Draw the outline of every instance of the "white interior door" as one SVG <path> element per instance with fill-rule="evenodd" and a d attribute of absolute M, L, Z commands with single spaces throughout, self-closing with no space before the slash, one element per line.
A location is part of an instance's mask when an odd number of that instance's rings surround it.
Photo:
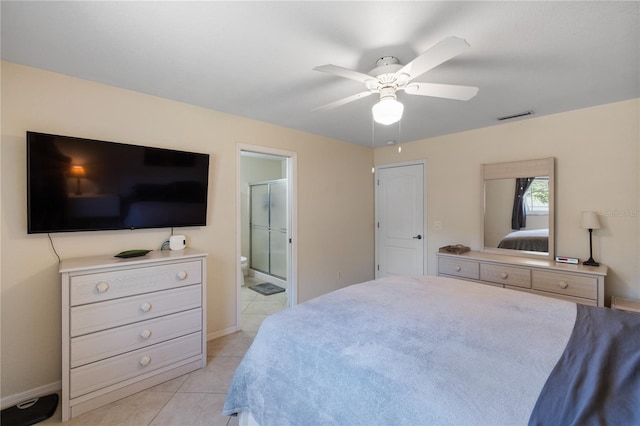
<path fill-rule="evenodd" d="M 425 198 L 424 191 L 424 163 L 378 167 L 376 173 L 376 269 L 375 274 L 376 278 L 392 275 L 424 275 L 425 220 L 424 213 Z"/>

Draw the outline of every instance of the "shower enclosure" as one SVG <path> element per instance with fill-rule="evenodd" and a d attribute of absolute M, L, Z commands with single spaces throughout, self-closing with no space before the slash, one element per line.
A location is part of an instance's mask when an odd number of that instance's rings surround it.
<path fill-rule="evenodd" d="M 276 277 L 285 280 L 287 279 L 287 254 L 286 250 L 287 236 L 287 190 L 286 179 L 272 180 L 249 185 L 250 191 L 250 268 Z"/>

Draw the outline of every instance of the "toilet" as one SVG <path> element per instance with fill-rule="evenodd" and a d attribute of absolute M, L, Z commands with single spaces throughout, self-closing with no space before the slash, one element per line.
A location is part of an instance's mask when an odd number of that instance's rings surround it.
<path fill-rule="evenodd" d="M 241 256 L 241 261 L 242 281 L 242 285 L 244 285 L 244 278 L 248 273 L 249 266 L 248 265 L 248 261 L 246 257 L 245 256 Z"/>

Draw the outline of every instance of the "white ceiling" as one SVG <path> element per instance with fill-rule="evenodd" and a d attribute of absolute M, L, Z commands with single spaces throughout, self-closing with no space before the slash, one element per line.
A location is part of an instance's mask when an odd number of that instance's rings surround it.
<path fill-rule="evenodd" d="M 217 110 L 366 146 L 381 145 L 388 140 L 408 141 L 499 124 L 497 117 L 533 110 L 537 116 L 640 97 L 640 2 L 536 2 L 449 2 L 445 1 L 379 2 L 266 2 L 175 1 L 107 2 L 1 1 L 1 59 Z M 479 86 L 479 94 L 469 102 L 398 94 L 398 99 L 406 105 L 401 125 L 373 126 L 370 109 L 377 100 L 374 95 L 329 111 L 311 112 L 316 107 L 365 90 L 362 83 L 311 70 L 317 65 L 332 64 L 368 73 L 379 57 L 393 55 L 405 64 L 447 36 L 463 37 L 472 47 L 466 52 L 419 77 L 415 81 Z"/>

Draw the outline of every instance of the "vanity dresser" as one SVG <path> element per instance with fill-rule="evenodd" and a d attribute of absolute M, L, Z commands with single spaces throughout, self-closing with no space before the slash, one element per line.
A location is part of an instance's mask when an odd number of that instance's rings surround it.
<path fill-rule="evenodd" d="M 604 306 L 605 278 L 607 274 L 607 266 L 587 266 L 580 264 L 559 263 L 555 261 L 555 159 L 550 157 L 538 159 L 486 164 L 482 164 L 483 224 L 483 252 L 469 251 L 462 254 L 438 253 L 438 275 L 451 277 L 528 292 L 594 306 Z"/>
<path fill-rule="evenodd" d="M 544 295 L 583 304 L 595 306 L 604 306 L 604 290 L 607 267 L 602 265 L 597 267 L 581 265 L 558 263 L 553 260 L 511 256 L 490 253 L 470 251 L 462 254 L 437 253 L 438 261 L 438 275 L 456 278 Z"/>
<path fill-rule="evenodd" d="M 191 249 L 175 251 L 153 251 L 142 257 L 123 259 L 112 255 L 69 259 L 62 260 L 60 266 L 62 289 L 62 421 L 206 366 L 206 253 Z"/>

